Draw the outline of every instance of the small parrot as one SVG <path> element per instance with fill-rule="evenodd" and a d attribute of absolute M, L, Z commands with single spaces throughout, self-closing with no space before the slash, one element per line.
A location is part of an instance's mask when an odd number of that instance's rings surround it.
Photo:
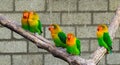
<path fill-rule="evenodd" d="M 38 33 L 40 35 L 42 32 L 42 25 L 40 20 L 38 14 L 32 11 L 29 12 L 29 16 L 28 20 L 30 32 L 34 33 Z"/>
<path fill-rule="evenodd" d="M 98 26 L 97 31 L 97 37 L 99 45 L 101 48 L 102 46 L 105 47 L 107 49 L 108 53 L 112 53 L 112 41 L 109 34 L 108 29 L 108 27 L 104 24 L 102 24 Z"/>
<path fill-rule="evenodd" d="M 59 25 L 55 24 L 51 24 L 49 27 L 49 31 L 51 32 L 51 35 L 56 47 L 59 47 L 66 48 L 66 35 L 61 29 Z"/>
<path fill-rule="evenodd" d="M 28 22 L 29 12 L 28 11 L 24 11 L 23 14 L 23 16 L 21 20 L 22 28 L 29 31 L 29 26 Z"/>
<path fill-rule="evenodd" d="M 67 47 L 67 51 L 69 54 L 76 55 L 80 55 L 81 53 L 81 44 L 79 39 L 74 36 L 74 34 L 70 33 L 69 34 L 68 32 L 66 41 Z"/>

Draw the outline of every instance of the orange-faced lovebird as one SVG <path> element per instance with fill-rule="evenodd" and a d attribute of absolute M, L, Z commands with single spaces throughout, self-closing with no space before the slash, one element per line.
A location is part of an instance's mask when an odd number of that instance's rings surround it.
<path fill-rule="evenodd" d="M 29 16 L 28 20 L 30 32 L 34 33 L 38 33 L 40 35 L 42 32 L 42 25 L 40 20 L 38 14 L 32 11 L 29 12 Z"/>
<path fill-rule="evenodd" d="M 55 44 L 55 46 L 60 47 L 66 48 L 66 35 L 61 29 L 59 25 L 55 24 L 51 24 L 49 27 L 49 30 L 51 33 L 52 38 Z"/>
<path fill-rule="evenodd" d="M 76 55 L 80 55 L 81 53 L 81 44 L 79 39 L 75 37 L 75 35 L 71 33 L 69 33 L 68 32 L 66 41 L 67 47 L 67 51 L 69 54 Z"/>
<path fill-rule="evenodd" d="M 28 11 L 24 11 L 23 14 L 21 21 L 22 27 L 23 29 L 28 30 L 29 30 L 28 17 L 29 19 L 29 12 Z"/>
<path fill-rule="evenodd" d="M 104 24 L 100 24 L 102 25 L 98 25 L 97 32 L 97 36 L 98 42 L 100 47 L 105 47 L 107 49 L 108 53 L 112 53 L 112 41 L 109 34 L 108 29 L 108 27 Z"/>

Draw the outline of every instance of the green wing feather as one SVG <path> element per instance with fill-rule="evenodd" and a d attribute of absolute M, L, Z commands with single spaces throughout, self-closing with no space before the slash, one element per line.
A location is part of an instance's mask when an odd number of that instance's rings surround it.
<path fill-rule="evenodd" d="M 80 41 L 81 40 L 77 39 L 76 40 L 77 47 L 81 54 L 81 47 L 80 49 L 81 45 Z"/>
<path fill-rule="evenodd" d="M 40 20 L 38 20 L 39 24 L 38 22 L 38 27 L 41 33 L 42 33 L 42 25 Z"/>
<path fill-rule="evenodd" d="M 105 32 L 103 36 L 103 38 L 105 42 L 108 46 L 109 47 L 112 49 L 112 41 L 110 37 L 108 32 Z"/>
<path fill-rule="evenodd" d="M 66 43 L 66 34 L 63 32 L 59 32 L 58 35 L 59 39 L 64 43 Z"/>

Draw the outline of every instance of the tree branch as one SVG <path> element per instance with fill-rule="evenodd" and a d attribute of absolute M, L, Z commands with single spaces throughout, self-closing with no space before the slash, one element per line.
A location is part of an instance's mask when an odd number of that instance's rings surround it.
<path fill-rule="evenodd" d="M 37 46 L 40 48 L 44 49 L 51 53 L 52 55 L 56 57 L 64 60 L 70 64 L 71 65 L 96 65 L 105 54 L 107 51 L 104 47 L 99 48 L 92 54 L 90 59 L 84 59 L 79 56 L 74 56 L 70 55 L 67 53 L 58 49 L 53 45 L 52 46 L 51 42 L 41 36 L 38 37 L 28 32 L 27 32 L 17 25 L 13 23 L 11 22 L 13 21 L 10 21 L 2 15 L 0 15 L 0 24 L 19 34 L 26 38 L 27 39 L 31 41 Z M 116 14 L 113 19 L 109 27 L 109 32 L 112 39 L 113 40 L 115 36 L 115 33 L 118 28 L 120 21 L 119 22 L 120 16 L 120 8 L 118 8 L 116 12 Z"/>

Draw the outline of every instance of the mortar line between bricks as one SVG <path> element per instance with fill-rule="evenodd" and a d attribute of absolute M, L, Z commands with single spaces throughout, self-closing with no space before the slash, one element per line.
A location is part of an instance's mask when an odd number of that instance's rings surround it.
<path fill-rule="evenodd" d="M 1 51 L 0 55 L 34 55 L 45 54 L 49 54 L 49 52 L 28 52 L 30 53 L 22 52 L 17 52 L 11 53 L 13 52 L 9 53 L 2 53 Z"/>
<path fill-rule="evenodd" d="M 45 28 L 47 27 L 43 26 L 43 33 L 44 31 L 43 35 L 44 39 L 46 35 L 45 32 Z"/>
<path fill-rule="evenodd" d="M 27 53 L 29 53 L 29 41 L 27 39 Z"/>
<path fill-rule="evenodd" d="M 91 23 L 92 25 L 94 20 L 93 13 L 91 13 L 91 14 Z"/>
<path fill-rule="evenodd" d="M 110 2 L 109 0 L 108 1 L 108 6 L 107 4 L 108 8 L 107 6 L 108 11 L 111 11 L 109 10 Z"/>
<path fill-rule="evenodd" d="M 62 13 L 60 13 L 60 22 L 61 26 L 63 21 L 62 20 Z"/>
<path fill-rule="evenodd" d="M 78 36 L 79 39 L 84 40 L 91 40 L 89 39 L 93 40 L 96 40 L 98 38 L 79 38 Z M 51 38 L 47 38 L 45 39 L 52 40 Z"/>
<path fill-rule="evenodd" d="M 13 57 L 14 56 L 10 55 L 11 59 L 11 65 L 13 65 Z"/>
<path fill-rule="evenodd" d="M 107 65 L 107 54 L 105 57 L 105 65 Z"/>
<path fill-rule="evenodd" d="M 76 5 L 77 8 L 76 8 L 78 12 L 79 8 L 79 0 L 77 0 Z"/>
<path fill-rule="evenodd" d="M 13 32 L 11 29 L 11 39 L 14 39 Z"/>
<path fill-rule="evenodd" d="M 44 26 L 44 37 L 46 37 L 46 32 L 45 33 L 46 29 L 46 26 Z M 47 39 L 48 38 L 46 38 L 46 39 Z"/>
<path fill-rule="evenodd" d="M 45 55 L 43 53 L 43 57 L 42 60 L 43 58 L 42 62 L 43 60 L 43 65 L 45 65 Z"/>
<path fill-rule="evenodd" d="M 47 10 L 47 0 L 45 0 L 45 4 L 44 9 L 45 7 L 45 13 Z"/>
<path fill-rule="evenodd" d="M 15 0 L 13 0 L 13 11 L 15 11 Z"/>
<path fill-rule="evenodd" d="M 88 43 L 89 45 L 88 51 L 92 52 L 91 51 L 91 41 L 90 39 Z"/>
<path fill-rule="evenodd" d="M 107 11 L 70 11 L 70 13 L 92 13 L 90 12 L 98 13 L 102 13 L 109 12 Z M 0 11 L 0 13 L 22 13 L 24 11 Z M 62 13 L 60 12 L 64 13 L 68 13 L 68 11 L 52 11 L 52 13 Z M 50 11 L 34 11 L 37 13 L 50 13 Z M 111 13 L 114 13 L 116 11 L 109 11 Z"/>
<path fill-rule="evenodd" d="M 119 40 L 119 52 L 120 50 L 120 38 Z"/>
<path fill-rule="evenodd" d="M 2 41 L 27 41 L 24 39 L 0 39 L 0 43 Z"/>
<path fill-rule="evenodd" d="M 77 26 L 74 27 L 75 31 L 75 36 L 77 36 Z"/>

